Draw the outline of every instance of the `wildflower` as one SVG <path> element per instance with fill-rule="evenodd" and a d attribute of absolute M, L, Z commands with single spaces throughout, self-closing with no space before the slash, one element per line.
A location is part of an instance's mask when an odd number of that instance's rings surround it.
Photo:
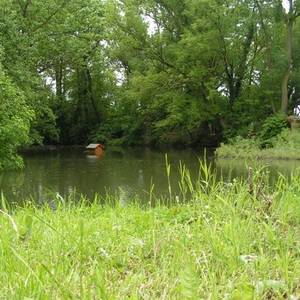
<path fill-rule="evenodd" d="M 250 263 L 255 261 L 259 258 L 257 257 L 259 256 L 253 255 L 249 254 L 251 255 L 241 255 L 240 258 L 244 263 Z"/>
<path fill-rule="evenodd" d="M 99 253 L 100 251 L 100 255 L 104 258 L 108 259 L 110 257 L 108 253 L 104 248 L 100 248 Z"/>
<path fill-rule="evenodd" d="M 143 247 L 145 244 L 144 240 L 137 238 L 133 238 L 132 241 L 132 245 L 135 246 L 139 247 Z"/>

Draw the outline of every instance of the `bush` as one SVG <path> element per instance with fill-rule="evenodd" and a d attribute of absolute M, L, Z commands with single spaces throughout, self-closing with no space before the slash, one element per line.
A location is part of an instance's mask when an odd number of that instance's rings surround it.
<path fill-rule="evenodd" d="M 270 139 L 270 144 L 272 147 L 261 149 L 259 141 L 254 139 L 246 139 L 239 137 L 231 140 L 229 144 L 222 144 L 216 151 L 216 155 L 221 158 L 248 158 L 253 159 L 253 158 L 276 159 L 300 159 L 300 155 L 299 151 L 300 145 L 300 131 L 291 131 L 289 128 L 282 130 L 280 134 Z"/>
<path fill-rule="evenodd" d="M 273 143 L 275 141 L 274 138 L 279 135 L 282 131 L 284 129 L 288 127 L 288 123 L 286 117 L 282 114 L 278 114 L 269 117 L 265 120 L 262 126 L 262 129 L 259 136 L 260 141 L 260 146 L 263 148 L 270 148 L 274 146 Z"/>
<path fill-rule="evenodd" d="M 243 158 L 247 157 L 251 157 L 255 155 L 255 153 L 259 151 L 259 143 L 256 139 L 252 138 L 247 139 L 240 136 L 237 136 L 237 137 L 230 139 L 228 144 L 220 144 L 222 145 L 218 148 L 217 148 L 215 154 L 219 157 L 239 157 Z"/>

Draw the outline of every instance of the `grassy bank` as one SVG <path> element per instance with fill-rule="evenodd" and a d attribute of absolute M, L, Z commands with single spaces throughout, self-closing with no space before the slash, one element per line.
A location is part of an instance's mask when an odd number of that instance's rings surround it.
<path fill-rule="evenodd" d="M 155 207 L 140 207 L 134 204 L 125 207 L 82 202 L 76 204 L 56 203 L 55 209 L 48 207 L 38 208 L 32 205 L 10 211 L 3 209 L 0 218 L 0 279 L 3 284 L 0 287 L 1 298 L 8 299 L 299 299 L 300 289 L 300 178 L 295 175 L 289 184 L 284 178 L 280 178 L 272 193 L 267 186 L 262 184 L 263 176 L 254 174 L 253 182 L 214 183 L 208 178 L 189 188 L 192 189 L 191 202 L 184 204 L 177 203 L 170 207 L 159 205 Z"/>
<path fill-rule="evenodd" d="M 300 131 L 294 132 L 288 129 L 286 129 L 280 134 L 269 141 L 268 147 L 262 148 L 260 140 L 254 138 L 244 139 L 246 138 L 237 137 L 226 144 L 222 144 L 216 151 L 216 156 L 220 158 L 255 159 L 289 159 L 300 160 L 300 154 L 299 150 L 300 144 Z"/>

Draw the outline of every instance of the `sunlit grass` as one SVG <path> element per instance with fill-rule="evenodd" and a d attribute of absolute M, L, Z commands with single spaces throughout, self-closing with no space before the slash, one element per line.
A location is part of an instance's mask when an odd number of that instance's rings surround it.
<path fill-rule="evenodd" d="M 296 160 L 300 159 L 299 149 L 300 143 L 300 131 L 292 131 L 287 129 L 282 131 L 282 133 L 272 139 L 272 147 L 266 148 L 261 148 L 259 140 L 252 138 L 247 139 L 238 137 L 227 144 L 221 144 L 221 146 L 216 149 L 215 153 L 218 158 L 243 159 L 253 160 L 254 159 L 273 159 Z"/>
<path fill-rule="evenodd" d="M 208 164 L 201 163 L 198 179 L 193 179 L 185 167 L 181 165 L 180 195 L 174 196 L 173 206 L 153 205 L 151 191 L 149 205 L 142 208 L 137 204 L 119 205 L 116 198 L 113 204 L 101 205 L 99 199 L 89 202 L 84 199 L 76 204 L 61 199 L 53 204 L 38 208 L 33 204 L 11 210 L 2 196 L 2 209 L 0 219 L 0 296 L 5 299 L 289 299 L 300 296 L 300 177 L 294 174 L 289 183 L 282 175 L 273 189 L 269 188 L 265 175 L 254 172 L 253 181 L 254 188 L 249 195 L 249 183 L 238 180 L 228 183 L 217 182 Z"/>

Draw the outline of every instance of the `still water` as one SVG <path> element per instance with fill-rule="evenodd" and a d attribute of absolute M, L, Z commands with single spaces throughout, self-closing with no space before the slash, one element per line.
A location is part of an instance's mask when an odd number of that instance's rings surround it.
<path fill-rule="evenodd" d="M 199 160 L 204 159 L 204 151 L 186 150 L 172 150 L 162 151 L 146 149 L 108 149 L 101 159 L 86 154 L 83 148 L 62 148 L 58 150 L 37 151 L 24 154 L 25 168 L 20 171 L 0 172 L 0 189 L 9 201 L 18 202 L 30 199 L 41 203 L 59 195 L 64 198 L 71 194 L 77 196 L 84 195 L 91 199 L 97 194 L 101 196 L 108 194 L 116 195 L 130 199 L 137 195 L 143 201 L 148 201 L 150 191 L 154 186 L 152 194 L 157 197 L 163 197 L 168 195 L 168 182 L 166 174 L 165 153 L 167 153 L 169 162 L 171 166 L 171 184 L 174 195 L 179 192 L 178 182 L 180 177 L 179 170 L 180 162 L 190 170 L 192 177 L 196 178 L 199 170 Z M 244 162 L 231 160 L 219 161 L 214 160 L 212 152 L 208 152 L 207 156 L 209 161 L 217 172 L 218 176 L 229 182 L 237 177 L 247 177 L 247 168 Z M 296 161 L 275 161 L 266 163 L 269 167 L 272 177 L 275 178 L 278 171 L 287 176 L 300 164 Z"/>

